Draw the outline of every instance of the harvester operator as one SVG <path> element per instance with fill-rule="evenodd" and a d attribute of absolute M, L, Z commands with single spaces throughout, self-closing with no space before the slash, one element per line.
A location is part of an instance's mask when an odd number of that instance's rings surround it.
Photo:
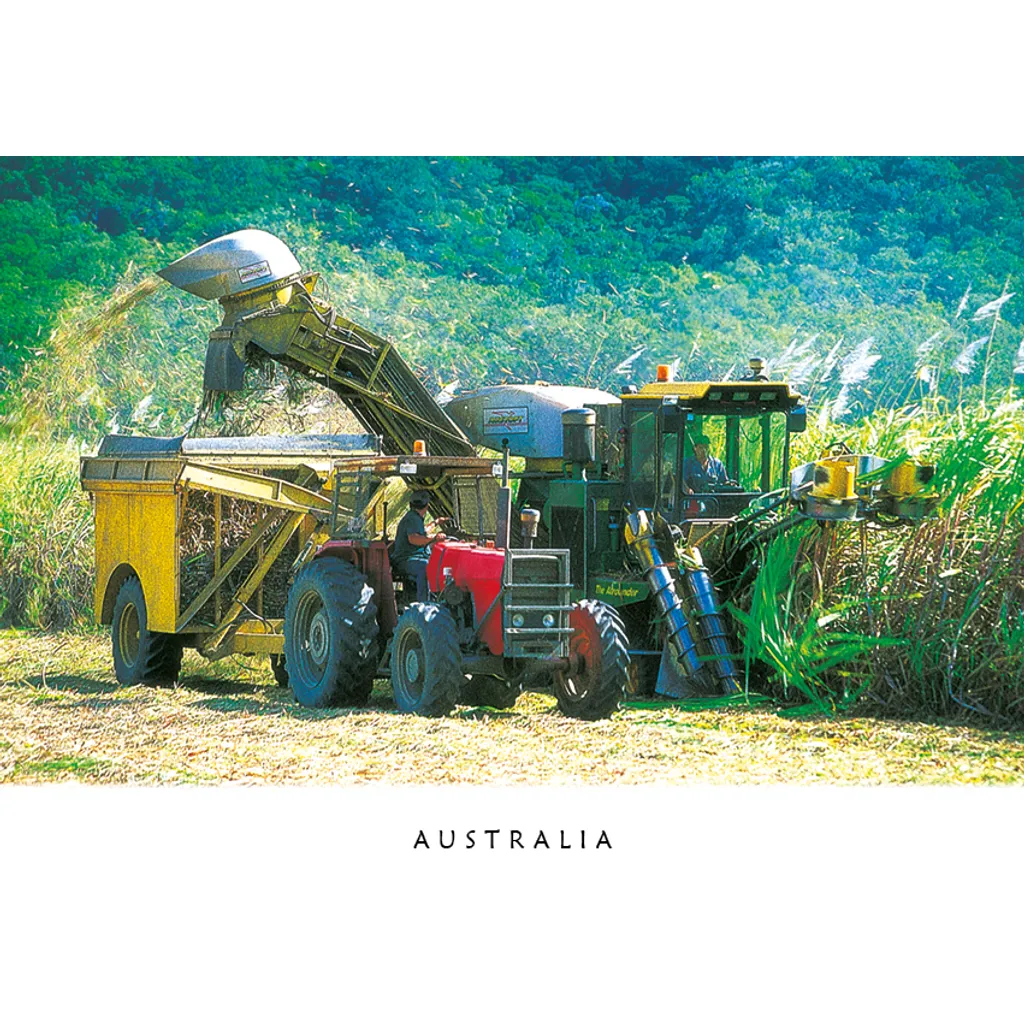
<path fill-rule="evenodd" d="M 685 459 L 683 465 L 683 481 L 688 493 L 706 493 L 714 491 L 717 486 L 728 483 L 726 471 L 723 462 L 710 454 L 710 439 L 705 434 L 695 434 L 692 438 L 694 456 Z"/>
<path fill-rule="evenodd" d="M 426 571 L 429 558 L 429 545 L 436 541 L 446 540 L 446 534 L 439 532 L 428 536 L 423 516 L 431 500 L 430 492 L 420 490 L 413 493 L 410 502 L 410 508 L 400 521 L 396 533 L 392 564 L 397 573 L 413 578 L 416 584 L 416 601 L 426 601 L 429 596 Z"/>

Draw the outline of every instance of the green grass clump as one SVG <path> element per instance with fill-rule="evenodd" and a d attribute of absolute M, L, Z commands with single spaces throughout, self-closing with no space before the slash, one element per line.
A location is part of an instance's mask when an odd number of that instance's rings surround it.
<path fill-rule="evenodd" d="M 92 550 L 93 526 L 90 504 L 78 481 L 78 451 L 74 446 L 43 442 L 0 440 L 0 624 L 16 624 L 44 628 L 82 627 L 91 622 L 91 593 L 94 561 Z"/>
<path fill-rule="evenodd" d="M 109 763 L 89 757 L 64 757 L 46 760 L 18 762 L 15 767 L 15 774 L 32 775 L 47 777 L 55 777 L 66 775 L 91 777 L 102 774 L 105 769 L 109 767 Z"/>

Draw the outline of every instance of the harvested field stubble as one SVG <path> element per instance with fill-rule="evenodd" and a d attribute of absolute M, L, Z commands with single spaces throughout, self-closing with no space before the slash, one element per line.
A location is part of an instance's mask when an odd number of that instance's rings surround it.
<path fill-rule="evenodd" d="M 1024 780 L 1024 739 L 1020 734 L 988 732 L 971 727 L 845 717 L 835 720 L 782 718 L 769 706 L 706 707 L 695 711 L 651 702 L 627 707 L 609 720 L 586 724 L 560 716 L 548 694 L 525 694 L 510 712 L 461 707 L 452 717 L 434 720 L 396 714 L 388 682 L 379 679 L 368 708 L 318 711 L 301 708 L 273 682 L 265 659 L 231 659 L 211 665 L 188 651 L 178 688 L 118 687 L 112 673 L 108 640 L 101 634 L 45 634 L 11 630 L 0 634 L 0 782 L 73 781 L 143 784 L 166 783 L 535 783 L 796 782 L 800 783 L 1017 782 Z"/>

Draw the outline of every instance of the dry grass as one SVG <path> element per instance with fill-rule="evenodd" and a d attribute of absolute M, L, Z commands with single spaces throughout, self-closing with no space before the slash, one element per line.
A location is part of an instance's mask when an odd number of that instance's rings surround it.
<path fill-rule="evenodd" d="M 173 783 L 467 783 L 488 784 L 729 782 L 734 783 L 941 783 L 1018 782 L 1024 780 L 1024 735 L 989 732 L 972 727 L 883 721 L 859 717 L 796 720 L 779 717 L 770 707 L 682 709 L 673 705 L 628 707 L 607 721 L 583 724 L 560 716 L 550 695 L 526 694 L 508 713 L 465 708 L 440 721 L 396 714 L 387 681 L 379 681 L 367 709 L 312 711 L 297 706 L 287 692 L 273 686 L 265 660 L 232 659 L 212 665 L 187 651 L 182 681 L 176 689 L 119 688 L 114 681 L 106 636 L 9 631 L 0 633 L 0 781 L 22 783 L 70 780 L 140 784 Z"/>

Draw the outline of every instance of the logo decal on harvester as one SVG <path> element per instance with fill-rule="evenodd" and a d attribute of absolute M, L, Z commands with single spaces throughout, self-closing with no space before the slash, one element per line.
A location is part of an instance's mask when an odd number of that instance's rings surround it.
<path fill-rule="evenodd" d="M 641 586 L 625 584 L 618 580 L 606 581 L 597 580 L 594 587 L 595 591 L 598 597 L 615 598 L 626 601 L 636 599 L 641 593 Z"/>
<path fill-rule="evenodd" d="M 258 263 L 239 269 L 238 273 L 241 283 L 246 283 L 250 281 L 261 277 L 268 276 L 271 272 L 269 262 L 264 260 Z"/>
<path fill-rule="evenodd" d="M 529 429 L 528 414 L 528 407 L 486 408 L 483 413 L 483 434 L 527 434 Z"/>

